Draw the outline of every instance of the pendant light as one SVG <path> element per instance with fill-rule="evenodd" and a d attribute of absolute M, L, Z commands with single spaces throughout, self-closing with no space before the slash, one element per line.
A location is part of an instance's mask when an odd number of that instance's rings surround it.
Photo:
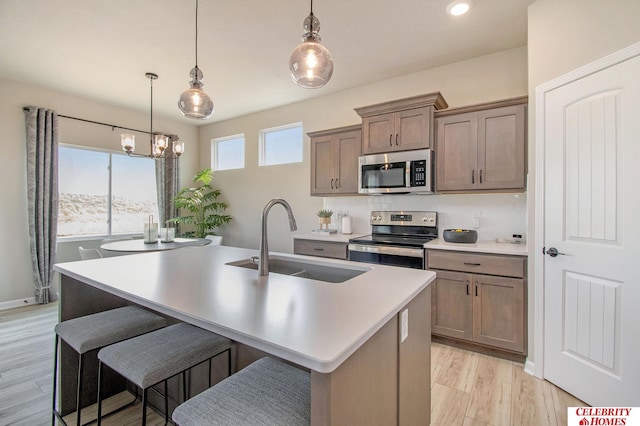
<path fill-rule="evenodd" d="M 178 104 L 180 110 L 184 116 L 195 119 L 207 119 L 212 115 L 214 108 L 213 101 L 202 89 L 204 85 L 202 82 L 203 75 L 202 71 L 198 68 L 197 61 L 198 18 L 198 0 L 196 0 L 195 39 L 195 67 L 190 72 L 191 81 L 190 82 L 190 88 L 181 94 Z"/>
<path fill-rule="evenodd" d="M 330 80 L 333 70 L 333 64 L 330 52 L 325 47 L 320 44 L 321 38 L 319 34 L 320 27 L 320 23 L 313 13 L 313 0 L 311 0 L 311 11 L 309 16 L 304 20 L 303 25 L 304 33 L 302 37 L 303 42 L 294 49 L 290 57 L 289 66 L 292 78 L 297 85 L 304 88 L 319 88 L 323 86 Z"/>

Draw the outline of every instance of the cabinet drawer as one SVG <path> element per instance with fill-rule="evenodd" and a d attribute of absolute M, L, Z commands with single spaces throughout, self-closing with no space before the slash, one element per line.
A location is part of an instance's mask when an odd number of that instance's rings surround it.
<path fill-rule="evenodd" d="M 485 254 L 479 254 L 463 252 L 456 252 L 445 250 L 427 250 L 427 269 L 440 269 L 503 276 L 525 278 L 525 258 L 520 256 L 508 256 Z"/>
<path fill-rule="evenodd" d="M 309 255 L 314 256 L 344 259 L 348 259 L 347 248 L 347 243 L 339 242 L 329 242 L 313 240 L 308 240 L 294 239 L 294 254 Z"/>

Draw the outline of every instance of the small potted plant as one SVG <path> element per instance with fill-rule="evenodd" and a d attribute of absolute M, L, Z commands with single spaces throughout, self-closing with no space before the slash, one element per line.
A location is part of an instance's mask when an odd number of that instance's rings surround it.
<path fill-rule="evenodd" d="M 320 229 L 323 229 L 323 224 L 328 230 L 329 225 L 331 222 L 331 216 L 333 215 L 333 211 L 326 209 L 322 209 L 317 212 L 317 216 L 319 217 Z"/>

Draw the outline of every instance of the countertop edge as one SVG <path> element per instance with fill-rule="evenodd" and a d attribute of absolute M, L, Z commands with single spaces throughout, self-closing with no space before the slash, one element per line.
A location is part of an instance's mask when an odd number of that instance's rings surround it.
<path fill-rule="evenodd" d="M 475 243 L 454 243 L 446 242 L 442 239 L 438 238 L 424 244 L 424 249 L 442 250 L 495 254 L 521 256 L 528 257 L 528 248 L 526 243 L 519 243 L 519 244 L 504 242 L 506 243 L 498 243 L 494 241 L 479 241 Z"/>

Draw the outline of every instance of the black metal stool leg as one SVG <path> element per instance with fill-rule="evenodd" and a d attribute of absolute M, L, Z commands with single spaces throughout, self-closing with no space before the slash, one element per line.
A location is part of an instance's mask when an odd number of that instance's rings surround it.
<path fill-rule="evenodd" d="M 100 426 L 102 418 L 102 394 L 101 390 L 103 379 L 103 366 L 102 362 L 98 362 L 98 374 L 97 405 L 98 403 L 97 412 L 97 425 Z"/>
<path fill-rule="evenodd" d="M 57 379 L 57 370 L 58 354 L 59 338 L 56 334 L 55 340 L 54 359 L 53 381 L 52 412 L 52 421 L 50 425 L 55 426 L 56 416 L 56 401 Z"/>
<path fill-rule="evenodd" d="M 146 426 L 146 419 L 147 415 L 146 414 L 147 409 L 147 405 L 148 387 L 147 389 L 143 389 L 142 402 L 142 426 Z"/>
<path fill-rule="evenodd" d="M 77 423 L 76 421 L 77 426 L 81 426 L 81 415 L 82 387 L 83 367 L 84 369 L 83 361 L 84 355 L 79 353 L 78 373 L 77 396 L 76 410 L 77 414 Z"/>
<path fill-rule="evenodd" d="M 164 397 L 165 411 L 165 426 L 168 424 L 168 381 L 166 380 L 164 380 L 165 393 Z"/>

